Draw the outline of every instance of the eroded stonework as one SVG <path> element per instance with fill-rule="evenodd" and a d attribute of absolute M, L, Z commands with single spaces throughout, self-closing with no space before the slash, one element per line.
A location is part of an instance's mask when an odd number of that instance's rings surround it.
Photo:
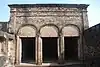
<path fill-rule="evenodd" d="M 36 49 L 35 62 L 36 64 L 34 65 L 38 65 L 42 66 L 43 59 L 42 50 L 42 37 L 58 37 L 59 46 L 58 49 L 58 60 L 61 64 L 60 60 L 61 61 L 63 62 L 64 58 L 64 40 L 64 36 L 68 36 L 70 37 L 75 36 L 79 37 L 79 39 L 78 44 L 79 42 L 78 49 L 78 57 L 81 61 L 83 58 L 83 52 L 82 48 L 83 42 L 82 44 L 83 38 L 83 31 L 89 28 L 88 24 L 87 9 L 88 5 L 84 4 L 79 4 L 81 5 L 75 4 L 23 4 L 17 5 L 19 4 L 12 4 L 14 5 L 9 5 L 10 9 L 10 19 L 6 33 L 7 32 L 8 34 L 6 35 L 10 35 L 12 36 L 11 38 L 7 37 L 5 37 L 7 42 L 6 41 L 7 51 L 5 55 L 8 58 L 5 64 L 7 65 L 8 62 L 8 66 L 6 67 L 11 67 L 20 66 L 21 64 L 21 56 L 22 58 L 21 52 L 22 54 L 21 45 L 21 38 L 24 37 L 35 37 L 36 39 Z M 73 30 L 67 30 L 68 29 L 70 29 L 66 27 L 68 26 L 73 28 L 69 28 Z M 45 30 L 53 31 L 49 35 L 49 32 Z M 68 31 L 70 32 L 68 33 L 67 33 L 66 30 Z M 65 31 L 65 33 L 63 33 L 64 31 Z M 12 66 L 9 66 L 10 65 Z"/>

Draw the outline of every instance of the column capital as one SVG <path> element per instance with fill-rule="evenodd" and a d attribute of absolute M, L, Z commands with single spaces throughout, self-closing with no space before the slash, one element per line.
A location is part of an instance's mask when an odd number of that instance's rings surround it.
<path fill-rule="evenodd" d="M 61 33 L 60 31 L 59 36 L 63 36 L 62 31 Z"/>
<path fill-rule="evenodd" d="M 38 38 L 40 35 L 40 33 L 38 31 L 36 35 Z"/>

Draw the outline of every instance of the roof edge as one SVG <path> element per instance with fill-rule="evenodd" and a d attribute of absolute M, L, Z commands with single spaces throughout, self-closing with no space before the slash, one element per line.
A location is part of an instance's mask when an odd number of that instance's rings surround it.
<path fill-rule="evenodd" d="M 70 7 L 82 8 L 86 8 L 90 5 L 88 4 L 10 4 L 8 5 L 11 9 L 12 7 L 15 8 L 19 8 L 32 7 L 67 7 L 68 9 L 68 7 L 72 8 Z"/>

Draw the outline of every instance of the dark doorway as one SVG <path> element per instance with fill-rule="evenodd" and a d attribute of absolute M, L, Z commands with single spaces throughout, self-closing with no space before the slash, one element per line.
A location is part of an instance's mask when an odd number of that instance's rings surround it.
<path fill-rule="evenodd" d="M 65 48 L 65 60 L 77 60 L 78 58 L 78 37 L 66 37 L 64 38 Z"/>
<path fill-rule="evenodd" d="M 55 37 L 44 37 L 42 38 L 43 50 L 43 62 L 56 62 L 57 58 L 58 60 L 58 56 L 57 53 L 58 55 L 57 50 L 58 52 L 57 47 L 57 38 Z"/>
<path fill-rule="evenodd" d="M 33 63 L 35 60 L 35 38 L 28 37 L 28 39 L 26 36 L 25 38 L 21 38 L 22 46 L 22 58 L 21 59 L 22 63 Z"/>

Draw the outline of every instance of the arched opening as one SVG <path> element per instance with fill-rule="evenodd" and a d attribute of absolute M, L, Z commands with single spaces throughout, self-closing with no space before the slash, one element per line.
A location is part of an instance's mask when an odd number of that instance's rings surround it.
<path fill-rule="evenodd" d="M 77 60 L 78 58 L 78 45 L 79 33 L 79 29 L 77 27 L 73 26 L 69 26 L 71 25 L 64 27 L 62 30 L 62 31 L 64 38 L 64 51 L 65 49 L 64 54 L 65 60 Z"/>
<path fill-rule="evenodd" d="M 56 62 L 58 58 L 58 35 L 57 31 L 58 31 L 56 27 L 52 26 L 43 26 L 45 27 L 41 28 L 40 32 L 42 40 L 42 48 L 43 52 L 42 50 L 43 54 L 42 52 L 43 56 L 42 54 L 43 58 L 43 62 Z"/>
<path fill-rule="evenodd" d="M 36 33 L 36 29 L 34 27 L 30 26 L 25 26 L 21 28 L 20 28 L 18 32 L 18 36 L 19 36 L 17 40 L 18 40 L 18 45 L 21 46 L 17 48 L 20 48 L 20 59 L 22 63 L 34 63 L 35 61 L 35 57 L 36 53 L 34 52 L 36 52 L 35 48 L 36 46 L 35 45 L 36 41 L 35 43 L 36 39 L 35 40 Z"/>

